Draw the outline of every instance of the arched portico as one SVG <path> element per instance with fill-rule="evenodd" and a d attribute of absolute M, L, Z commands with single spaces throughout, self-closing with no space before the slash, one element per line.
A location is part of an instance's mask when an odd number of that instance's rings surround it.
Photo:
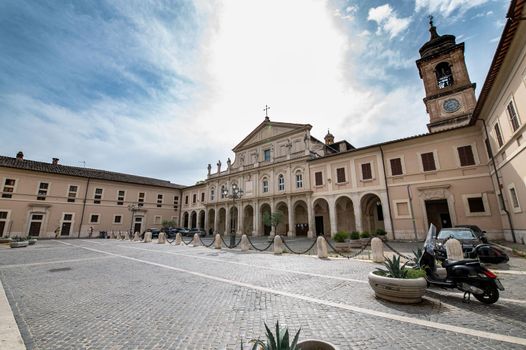
<path fill-rule="evenodd" d="M 356 230 L 356 226 L 354 210 L 354 206 L 352 200 L 346 196 L 342 196 L 337 198 L 335 203 L 336 217 L 336 223 L 337 231 L 351 232 Z"/>
<path fill-rule="evenodd" d="M 288 214 L 288 208 L 286 203 L 284 202 L 278 202 L 276 206 L 276 212 L 282 213 L 281 214 L 281 221 L 276 227 L 276 232 L 275 234 L 283 235 L 287 235 L 288 231 L 289 231 Z"/>
<path fill-rule="evenodd" d="M 384 217 L 381 199 L 377 194 L 369 193 L 364 195 L 361 199 L 360 203 L 362 216 L 362 224 L 363 230 L 373 234 L 377 229 L 385 229 L 384 222 Z"/>
<path fill-rule="evenodd" d="M 271 215 L 272 211 L 270 205 L 266 203 L 265 203 L 260 206 L 260 224 L 259 222 L 260 227 L 259 232 L 263 232 L 263 235 L 270 235 L 272 228 L 270 225 L 265 225 L 263 218 L 267 215 Z M 267 213 L 269 214 L 264 214 Z"/>
<path fill-rule="evenodd" d="M 207 225 L 206 230 L 207 228 L 207 235 L 210 229 L 211 228 L 212 228 L 215 234 L 215 232 L 217 228 L 215 226 L 215 209 L 209 209 L 208 212 L 208 216 Z"/>
<path fill-rule="evenodd" d="M 228 233 L 235 232 L 233 233 L 237 232 L 238 218 L 238 214 L 239 214 L 237 206 L 232 206 L 230 209 L 230 219 L 228 223 L 227 224 L 229 228 Z"/>
<path fill-rule="evenodd" d="M 197 213 L 194 211 L 192 211 L 190 217 L 190 228 L 196 228 L 197 226 Z"/>
<path fill-rule="evenodd" d="M 308 219 L 308 206 L 306 202 L 302 200 L 299 200 L 294 203 L 293 207 L 293 211 L 295 226 L 293 229 L 295 233 L 295 235 L 300 236 L 307 236 L 309 230 Z"/>
<path fill-rule="evenodd" d="M 205 212 L 204 210 L 200 210 L 198 216 L 198 228 L 205 230 Z"/>
<path fill-rule="evenodd" d="M 224 235 L 226 231 L 226 209 L 224 208 L 220 208 L 218 211 L 218 218 L 217 233 Z"/>
<path fill-rule="evenodd" d="M 315 224 L 315 229 L 316 235 L 324 235 L 331 234 L 330 226 L 330 216 L 329 205 L 326 199 L 322 198 L 319 198 L 314 201 L 313 205 Z"/>
<path fill-rule="evenodd" d="M 187 212 L 186 211 L 183 215 L 183 227 L 188 228 L 189 226 L 189 213 Z"/>
<path fill-rule="evenodd" d="M 244 210 L 243 220 L 242 227 L 242 232 L 243 234 L 252 235 L 252 233 L 254 229 L 254 210 L 252 206 L 253 205 L 246 205 L 243 210 Z"/>

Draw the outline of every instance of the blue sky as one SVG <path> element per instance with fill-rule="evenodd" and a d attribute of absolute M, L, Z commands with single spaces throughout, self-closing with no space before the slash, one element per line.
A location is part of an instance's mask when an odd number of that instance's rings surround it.
<path fill-rule="evenodd" d="M 425 132 L 428 119 L 422 100 L 425 93 L 415 65 L 419 49 L 429 38 L 427 15 L 433 14 L 439 34 L 452 34 L 466 43 L 466 60 L 470 76 L 480 91 L 504 24 L 508 2 L 492 0 L 451 0 L 347 1 L 343 0 L 189 1 L 97 1 L 63 0 L 43 1 L 5 0 L 0 3 L 0 122 L 1 154 L 11 156 L 21 149 L 28 159 L 50 161 L 52 157 L 60 158 L 62 164 L 97 168 L 165 179 L 188 185 L 205 178 L 207 164 L 234 157 L 230 150 L 263 120 L 265 103 L 271 107 L 269 114 L 272 120 L 312 124 L 312 135 L 322 139 L 328 128 L 339 139 L 345 139 L 357 147 Z"/>

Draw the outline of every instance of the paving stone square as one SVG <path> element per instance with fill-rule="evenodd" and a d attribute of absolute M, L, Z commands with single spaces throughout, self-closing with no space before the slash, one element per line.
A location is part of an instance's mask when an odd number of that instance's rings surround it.
<path fill-rule="evenodd" d="M 521 258 L 512 258 L 507 269 L 497 273 L 506 288 L 496 305 L 484 305 L 475 300 L 468 304 L 462 302 L 462 294 L 430 288 L 420 305 L 400 305 L 377 300 L 367 282 L 367 274 L 379 265 L 364 260 L 335 258 L 320 260 L 314 255 L 274 254 L 234 250 L 112 240 L 62 240 L 39 241 L 37 245 L 22 249 L 0 249 L 0 278 L 27 349 L 239 349 L 241 340 L 246 344 L 251 339 L 264 336 L 264 322 L 273 326 L 277 320 L 293 332 L 301 328 L 300 339 L 315 338 L 329 341 L 343 349 L 520 349 L 526 348 L 526 273 Z M 298 249 L 309 242 L 298 242 Z"/>

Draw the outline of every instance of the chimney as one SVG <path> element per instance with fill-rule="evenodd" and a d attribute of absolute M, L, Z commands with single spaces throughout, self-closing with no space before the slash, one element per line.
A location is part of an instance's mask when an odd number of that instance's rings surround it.
<path fill-rule="evenodd" d="M 22 151 L 19 151 L 16 155 L 16 159 L 18 160 L 22 160 L 24 159 L 24 155 Z"/>
<path fill-rule="evenodd" d="M 58 165 L 59 159 L 60 158 L 52 158 L 52 164 L 54 165 Z"/>

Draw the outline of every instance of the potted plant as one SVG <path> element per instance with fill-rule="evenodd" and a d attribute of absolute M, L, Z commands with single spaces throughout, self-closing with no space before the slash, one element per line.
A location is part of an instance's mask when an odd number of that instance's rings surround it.
<path fill-rule="evenodd" d="M 405 267 L 407 263 L 400 265 L 400 257 L 395 256 L 391 259 L 387 257 L 383 264 L 385 269 L 378 268 L 374 271 L 369 273 L 368 278 L 369 283 L 374 291 L 377 298 L 399 303 L 409 304 L 422 302 L 421 301 L 427 287 L 427 282 L 425 278 L 425 271 L 421 269 L 409 269 Z"/>
<path fill-rule="evenodd" d="M 360 234 L 360 233 L 356 231 L 352 231 L 350 235 L 350 247 L 353 248 L 359 248 L 361 247 Z"/>
<path fill-rule="evenodd" d="M 377 228 L 375 232 L 375 236 L 376 236 L 382 240 L 383 241 L 385 241 L 387 237 L 387 233 L 384 229 L 380 228 Z"/>
<path fill-rule="evenodd" d="M 10 247 L 12 248 L 27 247 L 29 243 L 26 237 L 15 236 L 10 243 Z"/>
<path fill-rule="evenodd" d="M 371 235 L 370 234 L 368 231 L 365 231 L 360 234 L 360 239 L 362 246 L 364 246 L 368 244 L 370 240 Z"/>
<path fill-rule="evenodd" d="M 349 237 L 349 232 L 340 231 L 335 234 L 333 238 L 335 242 L 335 249 L 338 251 L 342 251 L 342 252 L 346 251 L 350 251 L 350 245 L 347 241 Z"/>
<path fill-rule="evenodd" d="M 259 339 L 253 339 L 249 342 L 252 344 L 251 350 L 338 350 L 338 348 L 332 344 L 321 340 L 310 339 L 302 341 L 298 340 L 301 329 L 296 333 L 291 344 L 290 341 L 288 328 L 280 329 L 278 320 L 276 323 L 276 331 L 274 335 L 265 322 L 266 335 L 266 342 Z M 244 349 L 242 340 L 241 342 L 241 350 Z"/>

